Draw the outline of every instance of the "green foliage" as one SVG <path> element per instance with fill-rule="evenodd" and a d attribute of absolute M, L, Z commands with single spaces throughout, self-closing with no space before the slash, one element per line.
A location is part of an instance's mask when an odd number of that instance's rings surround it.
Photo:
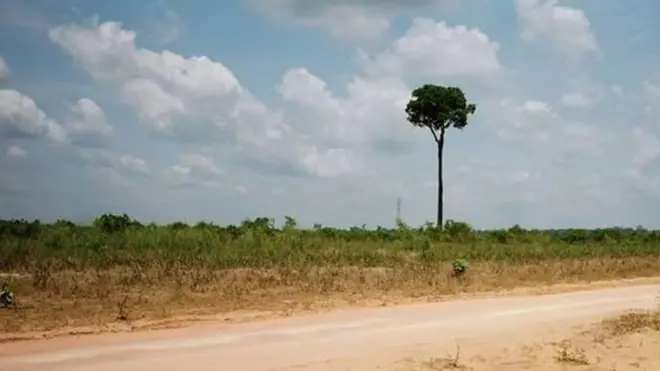
<path fill-rule="evenodd" d="M 141 224 L 124 213 L 125 214 L 120 215 L 108 214 L 104 214 L 94 220 L 93 225 L 102 231 L 106 233 L 113 233 L 122 232 L 130 228 L 138 228 L 143 226 Z"/>
<path fill-rule="evenodd" d="M 186 266 L 199 265 L 215 269 L 276 266 L 283 265 L 300 267 L 338 265 L 369 267 L 393 267 L 403 264 L 449 264 L 453 262 L 506 261 L 520 263 L 535 263 L 543 260 L 641 256 L 655 257 L 660 254 L 660 232 L 636 228 L 573 229 L 559 230 L 528 230 L 517 226 L 496 230 L 477 230 L 463 222 L 447 220 L 441 229 L 430 223 L 420 226 L 412 226 L 399 219 L 395 228 L 357 226 L 343 229 L 319 225 L 309 228 L 298 227 L 293 218 L 287 218 L 279 228 L 271 218 L 250 218 L 239 225 L 222 226 L 202 221 L 193 226 L 180 222 L 162 226 L 153 223 L 145 227 L 130 217 L 107 214 L 98 218 L 92 227 L 59 221 L 51 224 L 21 220 L 0 221 L 0 271 L 8 272 L 62 270 L 79 270 L 96 267 L 132 267 L 136 265 L 145 267 L 172 262 Z"/>
<path fill-rule="evenodd" d="M 285 220 L 284 227 L 282 227 L 286 230 L 295 230 L 297 226 L 297 222 L 295 219 L 295 218 L 289 216 L 285 216 Z"/>
<path fill-rule="evenodd" d="M 474 114 L 476 110 L 476 105 L 468 103 L 463 91 L 457 87 L 449 87 L 426 84 L 412 91 L 412 96 L 405 110 L 408 116 L 408 121 L 415 126 L 422 127 L 427 127 L 437 132 L 442 132 L 451 127 L 462 129 L 468 124 L 468 115 Z"/>
<path fill-rule="evenodd" d="M 28 221 L 23 219 L 14 219 L 10 220 L 0 220 L 0 237 L 33 238 L 39 234 L 41 230 L 41 224 L 39 220 Z"/>
<path fill-rule="evenodd" d="M 472 240 L 474 237 L 473 229 L 468 223 L 451 220 L 447 220 L 444 226 L 443 231 L 451 241 L 466 242 Z"/>
<path fill-rule="evenodd" d="M 452 271 L 454 276 L 459 277 L 465 274 L 466 273 L 469 266 L 468 262 L 464 259 L 455 259 L 452 263 Z"/>
<path fill-rule="evenodd" d="M 188 224 L 178 221 L 177 222 L 171 223 L 167 225 L 167 228 L 174 231 L 179 230 L 184 230 L 190 228 L 190 227 Z"/>

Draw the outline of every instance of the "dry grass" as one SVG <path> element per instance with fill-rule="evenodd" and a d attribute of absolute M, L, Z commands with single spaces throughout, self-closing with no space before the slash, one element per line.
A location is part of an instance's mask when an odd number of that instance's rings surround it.
<path fill-rule="evenodd" d="M 649 330 L 651 331 L 660 332 L 660 310 L 655 311 L 635 311 L 628 313 L 616 318 L 607 320 L 603 322 L 602 326 L 607 336 L 611 337 L 620 336 L 624 336 Z"/>
<path fill-rule="evenodd" d="M 581 366 L 579 365 L 589 365 L 590 362 L 586 354 L 584 349 L 578 346 L 573 345 L 570 341 L 565 340 L 557 344 L 558 349 L 556 354 L 555 359 L 558 363 Z"/>
<path fill-rule="evenodd" d="M 634 258 L 569 259 L 523 264 L 501 262 L 478 262 L 471 264 L 468 274 L 459 278 L 453 277 L 451 264 L 427 264 L 411 263 L 388 268 L 346 267 L 304 267 L 297 269 L 286 267 L 217 270 L 186 267 L 182 265 L 142 268 L 137 267 L 88 269 L 83 271 L 53 271 L 46 269 L 10 278 L 16 294 L 15 309 L 0 310 L 0 326 L 7 337 L 16 336 L 20 333 L 57 330 L 74 331 L 124 330 L 163 323 L 174 325 L 205 316 L 232 321 L 261 316 L 284 315 L 296 312 L 352 305 L 384 305 L 415 300 L 432 300 L 451 295 L 555 284 L 651 276 L 660 270 L 660 259 Z"/>

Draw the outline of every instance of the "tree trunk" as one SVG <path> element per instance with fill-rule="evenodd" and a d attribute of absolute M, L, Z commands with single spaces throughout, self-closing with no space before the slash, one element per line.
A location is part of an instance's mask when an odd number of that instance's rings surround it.
<path fill-rule="evenodd" d="M 438 187 L 437 210 L 437 218 L 436 222 L 438 227 L 443 228 L 443 163 L 444 134 L 446 133 L 442 130 L 439 137 L 437 141 L 438 151 Z"/>

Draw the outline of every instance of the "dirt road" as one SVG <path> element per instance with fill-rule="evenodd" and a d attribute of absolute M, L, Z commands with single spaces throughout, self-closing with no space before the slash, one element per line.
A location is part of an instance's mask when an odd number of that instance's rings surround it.
<path fill-rule="evenodd" d="M 82 337 L 11 343 L 0 345 L 0 371 L 65 370 L 113 371 L 226 370 L 234 371 L 307 369 L 314 370 L 373 370 L 376 364 L 387 370 L 384 364 L 403 355 L 404 350 L 431 344 L 438 347 L 473 341 L 505 343 L 519 336 L 533 337 L 545 326 L 590 321 L 635 308 L 648 309 L 655 307 L 660 286 L 653 285 L 529 297 L 496 297 L 410 306 L 373 309 L 355 309 L 255 323 L 236 325 L 220 325 L 143 333 L 86 336 Z"/>

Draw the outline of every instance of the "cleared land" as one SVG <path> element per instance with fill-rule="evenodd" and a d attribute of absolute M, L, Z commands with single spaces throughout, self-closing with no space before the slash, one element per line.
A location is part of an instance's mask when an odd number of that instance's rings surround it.
<path fill-rule="evenodd" d="M 429 227 L 367 230 L 363 228 L 340 230 L 331 228 L 297 229 L 291 219 L 284 228 L 276 229 L 266 218 L 248 221 L 239 226 L 221 227 L 203 223 L 193 226 L 177 223 L 167 226 L 141 226 L 127 217 L 107 215 L 98 219 L 93 227 L 77 226 L 64 221 L 50 225 L 23 222 L 0 222 L 0 283 L 7 282 L 16 296 L 15 306 L 0 310 L 0 336 L 6 340 L 53 334 L 127 330 L 181 325 L 202 318 L 236 322 L 309 311 L 356 305 L 377 306 L 444 299 L 457 295 L 525 287 L 529 291 L 545 291 L 547 286 L 566 288 L 567 284 L 657 276 L 660 271 L 660 232 L 627 229 L 531 231 L 514 228 L 492 231 L 475 231 L 462 223 L 449 223 L 442 231 Z"/>
<path fill-rule="evenodd" d="M 652 285 L 538 296 L 509 296 L 387 308 L 357 309 L 238 325 L 209 324 L 192 328 L 127 334 L 111 334 L 10 343 L 0 347 L 0 370 L 29 371 L 42 369 L 103 371 L 108 370 L 177 370 L 188 368 L 202 371 L 224 369 L 240 371 L 273 370 L 399 370 L 403 371 L 426 370 L 656 370 L 659 362 L 656 356 L 659 343 L 660 317 L 653 310 L 660 285 Z M 621 315 L 631 308 L 637 308 L 638 312 Z"/>

